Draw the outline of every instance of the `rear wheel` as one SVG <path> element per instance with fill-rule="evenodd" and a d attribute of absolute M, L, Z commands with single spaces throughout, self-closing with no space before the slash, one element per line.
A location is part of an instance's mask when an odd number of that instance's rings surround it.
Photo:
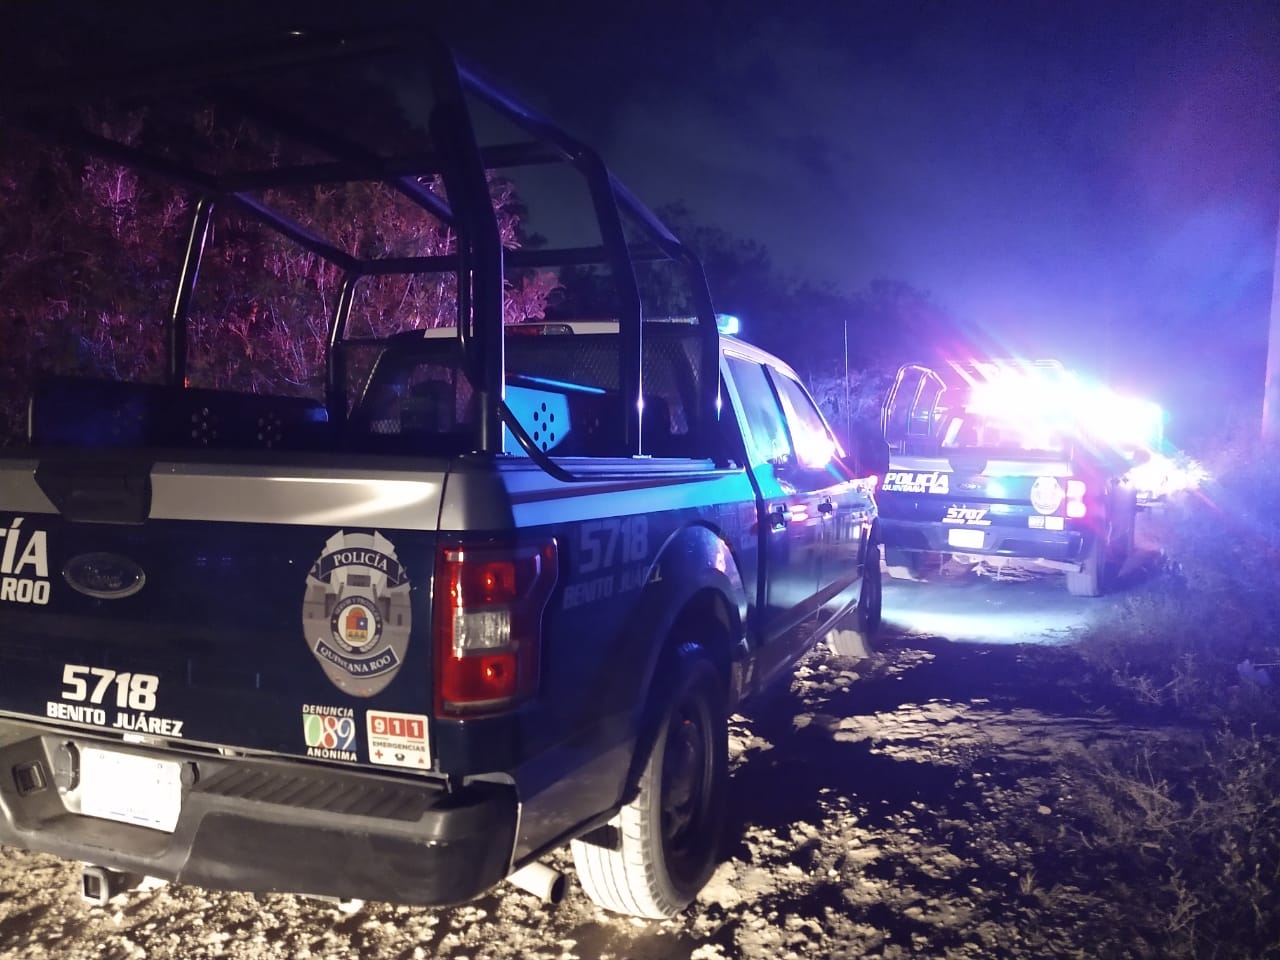
<path fill-rule="evenodd" d="M 1118 494 L 1110 503 L 1104 537 L 1095 537 L 1088 547 L 1079 572 L 1067 571 L 1067 589 L 1072 595 L 1096 597 L 1114 587 L 1135 549 L 1136 529 L 1136 497 L 1129 492 L 1122 500 Z"/>
<path fill-rule="evenodd" d="M 1079 571 L 1066 571 L 1066 584 L 1070 595 L 1094 597 L 1102 594 L 1105 553 L 1101 537 L 1093 537 L 1089 543 Z"/>
<path fill-rule="evenodd" d="M 873 542 L 868 550 L 858 602 L 851 626 L 841 625 L 829 632 L 827 639 L 828 646 L 837 655 L 865 659 L 873 654 L 882 619 L 882 595 L 883 585 L 878 546 Z"/>
<path fill-rule="evenodd" d="M 1136 549 L 1136 519 L 1137 513 L 1136 496 L 1129 492 L 1115 514 L 1120 523 L 1119 530 L 1113 528 L 1111 536 L 1111 549 L 1109 559 L 1111 570 L 1117 579 L 1121 572 L 1129 562 Z"/>
<path fill-rule="evenodd" d="M 682 647 L 655 682 L 664 686 L 654 703 L 659 717 L 656 734 L 640 780 L 638 793 L 599 834 L 607 834 L 607 842 L 594 842 L 594 838 L 572 841 L 571 848 L 580 883 L 590 898 L 605 909 L 624 914 L 659 919 L 674 916 L 691 902 L 715 869 L 727 789 L 727 708 L 722 680 L 706 653 L 694 645 Z"/>

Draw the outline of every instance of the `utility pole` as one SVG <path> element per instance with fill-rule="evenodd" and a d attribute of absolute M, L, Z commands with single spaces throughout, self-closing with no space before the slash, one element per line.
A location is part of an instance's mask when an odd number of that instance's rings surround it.
<path fill-rule="evenodd" d="M 845 314 L 845 443 L 849 444 L 850 449 L 854 444 L 854 406 L 849 396 L 849 315 Z M 1273 304 L 1270 310 L 1275 311 L 1275 307 Z"/>
<path fill-rule="evenodd" d="M 1280 440 L 1280 217 L 1277 221 L 1277 236 L 1271 301 L 1267 356 L 1264 387 L 1262 426 L 1262 436 L 1264 440 L 1274 442 Z"/>

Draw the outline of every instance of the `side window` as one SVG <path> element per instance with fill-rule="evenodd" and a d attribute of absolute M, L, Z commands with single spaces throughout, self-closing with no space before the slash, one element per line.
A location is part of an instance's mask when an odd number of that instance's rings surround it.
<path fill-rule="evenodd" d="M 361 401 L 358 421 L 369 433 L 386 435 L 451 433 L 464 426 L 474 414 L 470 404 L 472 393 L 469 383 L 452 366 L 430 361 L 409 362 L 392 360 L 380 369 Z"/>
<path fill-rule="evenodd" d="M 836 451 L 835 444 L 815 404 L 799 383 L 776 369 L 769 369 L 769 376 L 776 388 L 787 418 L 796 452 L 797 460 L 802 467 L 819 468 L 829 464 Z"/>
<path fill-rule="evenodd" d="M 780 463 L 790 459 L 793 452 L 781 409 L 761 365 L 729 354 L 726 359 L 740 398 L 753 460 L 757 463 L 769 462 Z"/>

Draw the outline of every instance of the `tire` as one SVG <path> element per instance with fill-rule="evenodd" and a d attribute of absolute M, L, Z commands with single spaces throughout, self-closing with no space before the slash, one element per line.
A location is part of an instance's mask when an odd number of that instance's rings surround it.
<path fill-rule="evenodd" d="M 1123 509 L 1117 513 L 1123 524 L 1118 537 L 1113 530 L 1112 536 L 1113 540 L 1110 559 L 1111 572 L 1114 579 L 1118 579 L 1119 575 L 1136 552 L 1136 523 L 1137 515 L 1136 496 L 1130 493 L 1124 502 Z"/>
<path fill-rule="evenodd" d="M 588 896 L 601 907 L 617 913 L 652 919 L 671 918 L 689 905 L 715 869 L 724 816 L 728 777 L 727 708 L 723 682 L 707 654 L 694 645 L 686 645 L 670 660 L 665 677 L 661 668 L 656 682 L 668 681 L 655 702 L 659 724 L 641 775 L 637 796 L 614 817 L 604 832 L 617 839 L 610 847 L 581 838 L 570 843 L 578 878 Z"/>
<path fill-rule="evenodd" d="M 1083 560 L 1080 571 L 1067 571 L 1065 575 L 1068 592 L 1073 596 L 1096 597 L 1102 595 L 1105 566 L 1105 552 L 1102 538 L 1094 536 L 1091 540 Z"/>
<path fill-rule="evenodd" d="M 847 626 L 842 624 L 828 633 L 826 640 L 829 647 L 835 655 L 865 659 L 873 655 L 882 620 L 883 585 L 878 546 L 873 542 L 868 551 L 859 598 L 852 624 Z"/>

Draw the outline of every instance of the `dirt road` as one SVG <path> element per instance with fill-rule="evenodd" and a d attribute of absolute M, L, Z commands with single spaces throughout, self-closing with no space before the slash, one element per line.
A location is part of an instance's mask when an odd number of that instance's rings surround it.
<path fill-rule="evenodd" d="M 901 957 L 980 958 L 1065 956 L 1084 946 L 1098 908 L 1087 891 L 1056 890 L 1048 903 L 1035 838 L 1058 830 L 1056 761 L 1064 752 L 1130 733 L 1106 703 L 1107 691 L 1066 669 L 1071 658 L 1053 646 L 953 642 L 899 632 L 876 661 L 844 661 L 819 648 L 800 665 L 791 686 L 767 695 L 731 723 L 733 781 L 723 863 L 688 915 L 662 923 L 616 918 L 597 909 L 573 884 L 565 901 L 554 908 L 510 888 L 460 908 L 425 911 L 371 903 L 352 916 L 303 898 L 216 893 L 176 886 L 120 895 L 106 909 L 85 907 L 77 900 L 78 869 L 53 858 L 5 850 L 0 870 L 0 955 L 18 958 L 398 958 L 680 958 Z M 1034 592 L 1009 593 L 1007 602 L 1033 602 Z"/>

